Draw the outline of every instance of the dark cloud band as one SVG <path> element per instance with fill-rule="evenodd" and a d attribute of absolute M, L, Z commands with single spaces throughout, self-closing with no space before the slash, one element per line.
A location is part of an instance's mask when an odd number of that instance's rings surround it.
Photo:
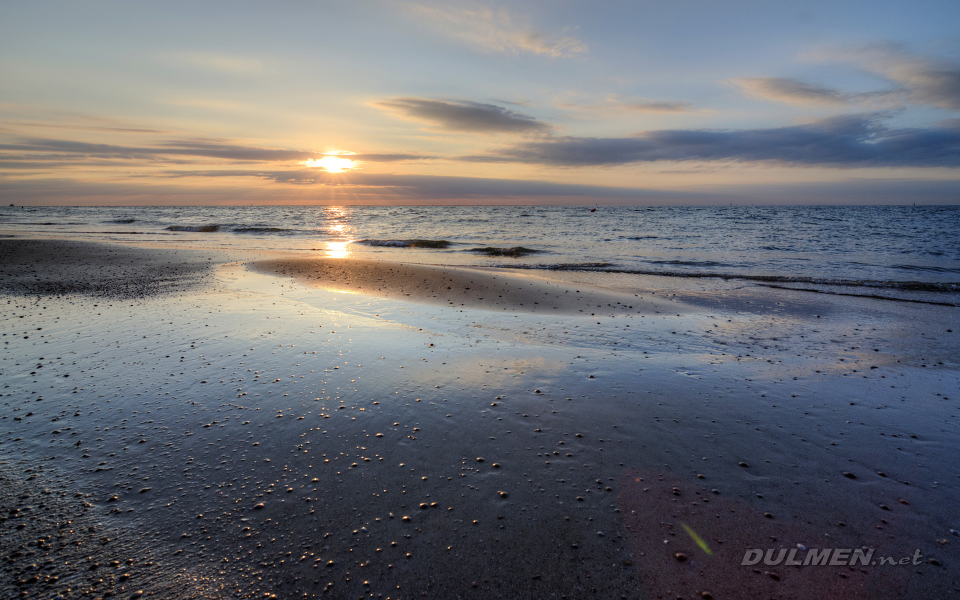
<path fill-rule="evenodd" d="M 540 122 L 530 116 L 495 105 L 465 101 L 461 102 L 453 102 L 416 98 L 393 98 L 395 99 L 373 103 L 376 107 L 398 113 L 405 117 L 424 122 L 449 131 L 477 133 L 546 133 L 554 129 L 550 125 Z"/>
<path fill-rule="evenodd" d="M 776 128 L 741 130 L 672 130 L 650 131 L 624 138 L 559 137 L 519 143 L 488 155 L 460 157 L 461 160 L 476 162 L 517 162 L 569 167 L 611 165 L 665 161 L 717 161 L 774 162 L 783 164 L 843 167 L 953 167 L 960 166 L 960 127 L 949 126 L 921 129 L 890 129 L 883 126 L 876 115 L 831 117 L 811 124 Z"/>
<path fill-rule="evenodd" d="M 0 144 L 0 151 L 27 153 L 60 153 L 57 159 L 62 159 L 64 152 L 74 157 L 91 157 L 121 159 L 142 159 L 164 156 L 189 156 L 253 162 L 288 162 L 322 158 L 323 154 L 318 152 L 265 148 L 224 143 L 218 141 L 196 140 L 174 140 L 161 143 L 159 147 L 132 147 L 51 139 L 27 139 L 15 144 Z M 384 154 L 370 153 L 350 155 L 351 159 L 373 162 L 391 162 L 428 159 L 433 157 L 402 153 Z M 34 160 L 43 161 L 46 156 L 34 156 Z"/>

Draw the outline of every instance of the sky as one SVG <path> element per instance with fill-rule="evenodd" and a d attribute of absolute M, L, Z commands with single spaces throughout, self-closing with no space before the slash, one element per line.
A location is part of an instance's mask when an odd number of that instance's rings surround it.
<path fill-rule="evenodd" d="M 0 0 L 0 202 L 20 205 L 483 204 L 960 204 L 960 1 L 764 1 L 434 2 L 369 1 L 179 2 Z"/>

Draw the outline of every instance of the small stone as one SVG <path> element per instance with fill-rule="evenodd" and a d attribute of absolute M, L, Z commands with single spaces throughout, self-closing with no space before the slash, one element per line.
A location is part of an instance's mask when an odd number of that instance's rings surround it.
<path fill-rule="evenodd" d="M 624 559 L 623 561 L 622 559 L 622 565 L 625 566 L 632 566 L 633 564 L 632 560 L 628 559 Z"/>
<path fill-rule="evenodd" d="M 255 510 L 260 510 L 264 508 L 265 506 L 265 504 L 261 502 L 261 503 L 256 504 L 253 508 Z"/>
<path fill-rule="evenodd" d="M 149 487 L 144 487 L 138 492 L 141 493 L 145 493 L 151 490 L 151 488 Z"/>
<path fill-rule="evenodd" d="M 405 516 L 402 517 L 402 521 L 407 522 L 411 521 L 411 519 L 410 517 L 405 515 Z"/>
<path fill-rule="evenodd" d="M 745 468 L 749 467 L 749 465 L 745 462 L 742 461 L 738 463 L 739 466 Z"/>
<path fill-rule="evenodd" d="M 931 558 L 928 560 L 929 564 L 936 566 L 941 566 L 941 562 L 938 560 L 934 558 Z"/>
<path fill-rule="evenodd" d="M 508 497 L 508 493 L 505 491 L 503 491 L 498 492 L 498 493 L 501 498 L 505 498 Z"/>
<path fill-rule="evenodd" d="M 780 581 L 780 577 L 777 573 L 773 572 L 771 572 L 768 576 L 776 581 Z"/>
<path fill-rule="evenodd" d="M 708 592 L 707 591 L 703 591 L 702 593 L 701 591 L 700 597 L 705 600 L 712 600 L 713 596 Z"/>
<path fill-rule="evenodd" d="M 492 466 L 494 468 L 500 468 L 500 464 L 498 463 L 493 463 Z"/>
<path fill-rule="evenodd" d="M 674 556 L 677 561 L 681 562 L 685 562 L 688 557 L 683 553 L 678 553 L 680 552 L 674 554 Z"/>
<path fill-rule="evenodd" d="M 764 515 L 764 517 L 769 519 L 773 519 L 774 517 L 771 513 L 767 512 L 765 512 Z"/>
<path fill-rule="evenodd" d="M 697 474 L 697 478 L 700 479 L 705 479 L 705 476 L 702 474 Z"/>
<path fill-rule="evenodd" d="M 842 472 L 843 476 L 846 477 L 850 479 L 857 479 L 857 477 L 854 473 L 850 472 Z"/>
<path fill-rule="evenodd" d="M 904 499 L 902 499 L 898 500 L 898 502 L 904 505 L 909 505 L 909 503 L 908 501 Z"/>
<path fill-rule="evenodd" d="M 479 462 L 484 462 L 484 458 L 482 457 L 477 457 L 476 461 Z"/>

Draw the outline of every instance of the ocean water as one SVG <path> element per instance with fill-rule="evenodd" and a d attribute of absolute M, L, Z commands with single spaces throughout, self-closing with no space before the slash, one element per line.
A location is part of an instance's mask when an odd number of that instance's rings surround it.
<path fill-rule="evenodd" d="M 266 207 L 0 207 L 0 236 L 49 237 L 209 248 L 249 248 L 289 251 L 311 256 L 374 258 L 429 264 L 492 266 L 532 269 L 579 270 L 741 281 L 746 283 L 954 304 L 960 304 L 960 206 L 680 207 L 432 207 L 322 207 L 278 206 Z"/>

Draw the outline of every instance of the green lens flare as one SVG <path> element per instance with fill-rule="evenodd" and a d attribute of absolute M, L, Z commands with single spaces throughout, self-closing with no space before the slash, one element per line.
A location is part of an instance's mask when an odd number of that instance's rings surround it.
<path fill-rule="evenodd" d="M 684 530 L 707 555 L 713 555 L 713 553 L 706 542 L 693 530 L 690 526 L 683 522 L 680 523 Z"/>

